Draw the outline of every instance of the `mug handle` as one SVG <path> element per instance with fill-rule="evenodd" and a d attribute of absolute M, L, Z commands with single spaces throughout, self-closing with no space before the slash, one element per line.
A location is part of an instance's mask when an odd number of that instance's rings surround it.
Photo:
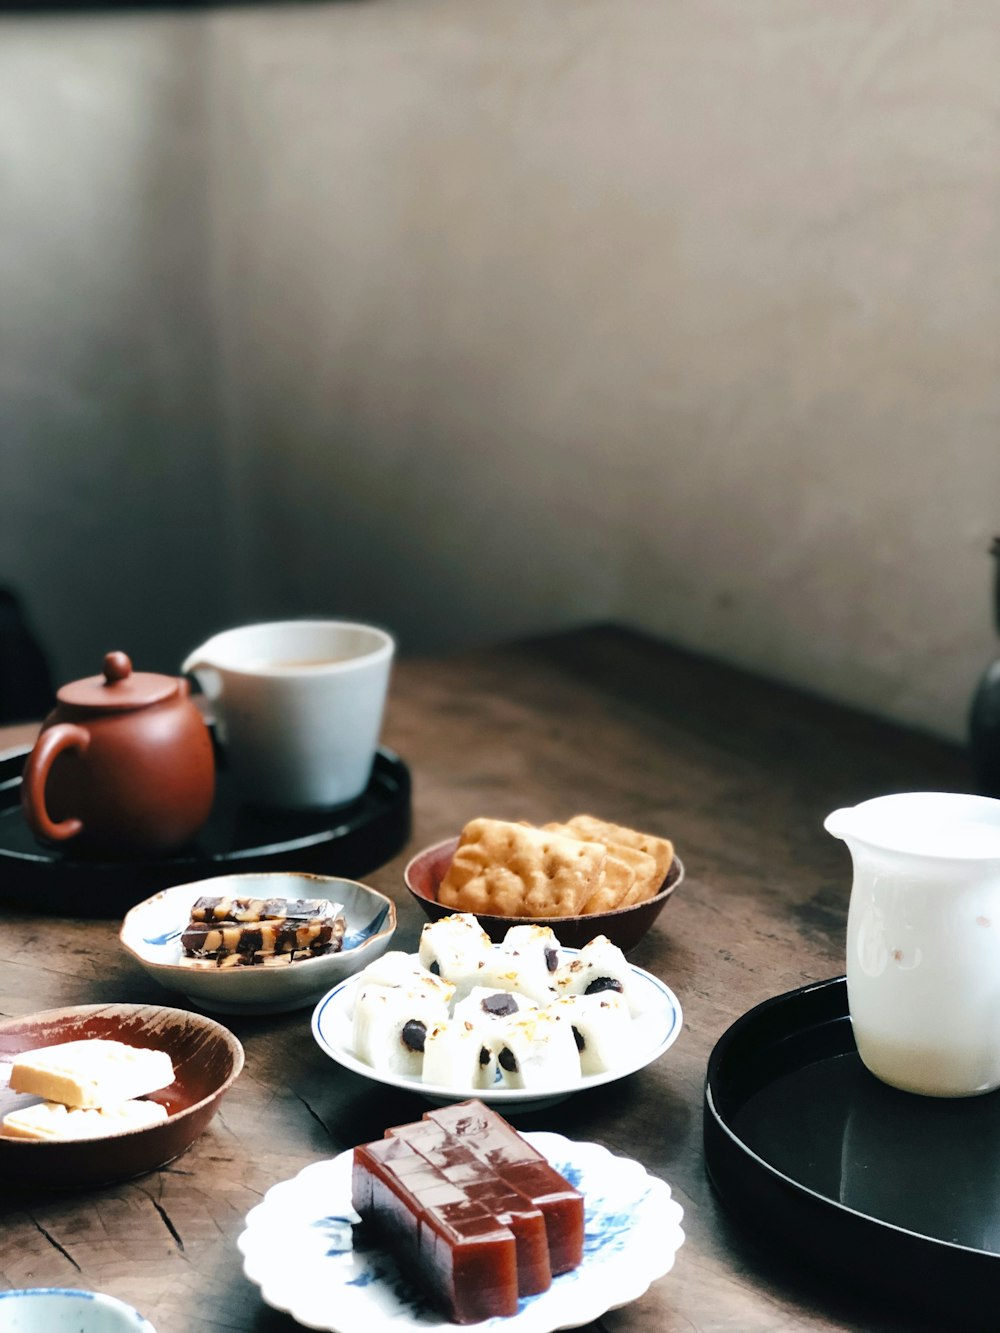
<path fill-rule="evenodd" d="M 53 841 L 63 841 L 78 835 L 84 826 L 78 818 L 68 818 L 57 823 L 52 821 L 46 809 L 44 795 L 46 784 L 52 764 L 59 754 L 68 749 L 76 749 L 85 753 L 91 739 L 89 731 L 82 727 L 71 723 L 61 723 L 46 729 L 39 737 L 28 759 L 22 778 L 22 805 L 26 819 L 33 833 L 40 837 Z"/>

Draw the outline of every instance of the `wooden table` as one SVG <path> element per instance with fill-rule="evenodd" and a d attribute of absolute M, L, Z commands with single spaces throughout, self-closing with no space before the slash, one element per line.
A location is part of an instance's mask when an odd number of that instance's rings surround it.
<path fill-rule="evenodd" d="M 409 762 L 414 776 L 414 831 L 409 849 L 366 878 L 400 906 L 395 948 L 415 949 L 422 918 L 402 887 L 401 869 L 410 851 L 452 834 L 469 818 L 482 814 L 541 822 L 585 811 L 672 837 L 687 867 L 687 880 L 631 960 L 667 980 L 682 1001 L 686 1023 L 678 1043 L 657 1064 L 621 1082 L 580 1095 L 524 1122 L 524 1127 L 554 1129 L 634 1157 L 669 1182 L 684 1208 L 686 1239 L 673 1272 L 631 1306 L 607 1314 L 589 1327 L 611 1333 L 669 1330 L 745 1333 L 822 1329 L 914 1330 L 913 1316 L 898 1319 L 819 1274 L 797 1270 L 775 1248 L 731 1224 L 706 1179 L 701 1146 L 703 1079 L 713 1043 L 741 1012 L 770 996 L 841 972 L 850 872 L 846 849 L 822 830 L 822 817 L 839 805 L 896 789 L 971 789 L 966 762 L 958 750 L 615 629 L 601 628 L 440 660 L 403 660 L 394 677 L 384 739 Z M 247 1212 L 272 1184 L 422 1111 L 423 1103 L 340 1070 L 318 1051 L 305 1013 L 228 1022 L 246 1047 L 247 1066 L 209 1130 L 185 1156 L 155 1175 L 81 1196 L 43 1194 L 0 1202 L 0 1281 L 7 1286 L 80 1286 L 106 1291 L 136 1305 L 162 1333 L 292 1330 L 293 1321 L 268 1309 L 242 1273 L 235 1243 Z M 0 1013 L 14 1015 L 60 1005 L 112 1001 L 180 1003 L 150 981 L 117 944 L 117 921 L 54 920 L 0 908 Z"/>

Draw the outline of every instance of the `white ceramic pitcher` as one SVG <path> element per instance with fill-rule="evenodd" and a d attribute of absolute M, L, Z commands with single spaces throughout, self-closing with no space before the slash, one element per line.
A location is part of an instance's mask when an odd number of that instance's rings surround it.
<path fill-rule="evenodd" d="M 910 1092 L 939 1097 L 969 1096 L 1000 1088 L 1000 800 L 950 793 L 908 793 L 879 797 L 829 814 L 825 829 L 846 842 L 853 858 L 854 874 L 848 919 L 846 970 L 849 1008 L 858 1051 L 866 1067 L 884 1082 Z"/>

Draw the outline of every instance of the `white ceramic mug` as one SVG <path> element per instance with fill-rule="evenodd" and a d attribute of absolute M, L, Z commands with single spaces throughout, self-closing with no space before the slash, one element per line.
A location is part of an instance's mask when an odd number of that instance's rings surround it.
<path fill-rule="evenodd" d="M 297 620 L 247 626 L 218 633 L 188 656 L 181 669 L 194 674 L 213 708 L 217 734 L 229 768 L 248 801 L 288 809 L 328 808 L 346 804 L 363 794 L 371 774 L 381 726 L 395 644 L 388 633 L 368 625 L 336 620 Z"/>
<path fill-rule="evenodd" d="M 859 1053 L 868 1070 L 887 1083 L 910 1092 L 943 1097 L 969 1096 L 1000 1088 L 1000 800 L 950 793 L 904 793 L 876 798 L 829 814 L 824 827 L 849 845 L 854 867 L 847 936 L 847 984 L 849 1009 Z"/>

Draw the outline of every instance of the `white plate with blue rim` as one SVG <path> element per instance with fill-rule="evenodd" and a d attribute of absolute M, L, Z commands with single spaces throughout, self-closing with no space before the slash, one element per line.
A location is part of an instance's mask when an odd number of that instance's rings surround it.
<path fill-rule="evenodd" d="M 285 1012 L 314 1005 L 331 987 L 361 970 L 386 950 L 397 927 L 394 902 L 372 888 L 350 880 L 301 872 L 264 872 L 219 876 L 167 889 L 134 906 L 125 917 L 119 934 L 120 942 L 154 980 L 212 1012 L 247 1015 Z M 195 901 L 201 897 L 324 899 L 341 904 L 346 926 L 341 950 L 274 967 L 246 966 L 224 969 L 185 962 L 181 939 Z"/>
<path fill-rule="evenodd" d="M 53 1288 L 25 1288 L 0 1292 L 0 1333 L 119 1333 L 156 1333 L 152 1325 L 132 1307 L 110 1296 L 81 1289 Z"/>
<path fill-rule="evenodd" d="M 399 1272 L 392 1258 L 380 1248 L 353 1247 L 351 1192 L 352 1151 L 308 1166 L 294 1178 L 274 1186 L 247 1216 L 245 1229 L 238 1239 L 246 1276 L 259 1287 L 265 1304 L 289 1314 L 303 1326 L 328 1333 L 370 1333 L 374 1329 L 392 1328 L 400 1333 L 458 1333 L 464 1327 L 445 1320 Z M 522 1135 L 585 1197 L 584 1259 L 577 1269 L 554 1278 L 548 1291 L 519 1301 L 516 1315 L 484 1320 L 473 1327 L 503 1333 L 545 1333 L 589 1323 L 608 1311 L 640 1298 L 652 1283 L 668 1274 L 683 1241 L 682 1212 L 667 1183 L 649 1174 L 637 1161 L 613 1155 L 600 1144 L 576 1142 L 549 1131 Z"/>
<path fill-rule="evenodd" d="M 364 981 L 357 975 L 337 985 L 318 1002 L 312 1017 L 313 1036 L 322 1051 L 341 1066 L 374 1081 L 414 1092 L 437 1104 L 476 1098 L 493 1106 L 500 1113 L 543 1109 L 583 1090 L 605 1084 L 641 1070 L 663 1055 L 676 1042 L 682 1027 L 682 1012 L 679 1000 L 666 984 L 650 973 L 632 965 L 631 972 L 632 1041 L 619 1064 L 604 1072 L 580 1076 L 570 1084 L 540 1088 L 513 1088 L 498 1082 L 490 1087 L 451 1087 L 425 1082 L 418 1077 L 378 1070 L 360 1059 L 354 1052 L 352 1015 L 356 990 Z M 569 961 L 581 951 L 562 948 L 559 953 Z"/>

